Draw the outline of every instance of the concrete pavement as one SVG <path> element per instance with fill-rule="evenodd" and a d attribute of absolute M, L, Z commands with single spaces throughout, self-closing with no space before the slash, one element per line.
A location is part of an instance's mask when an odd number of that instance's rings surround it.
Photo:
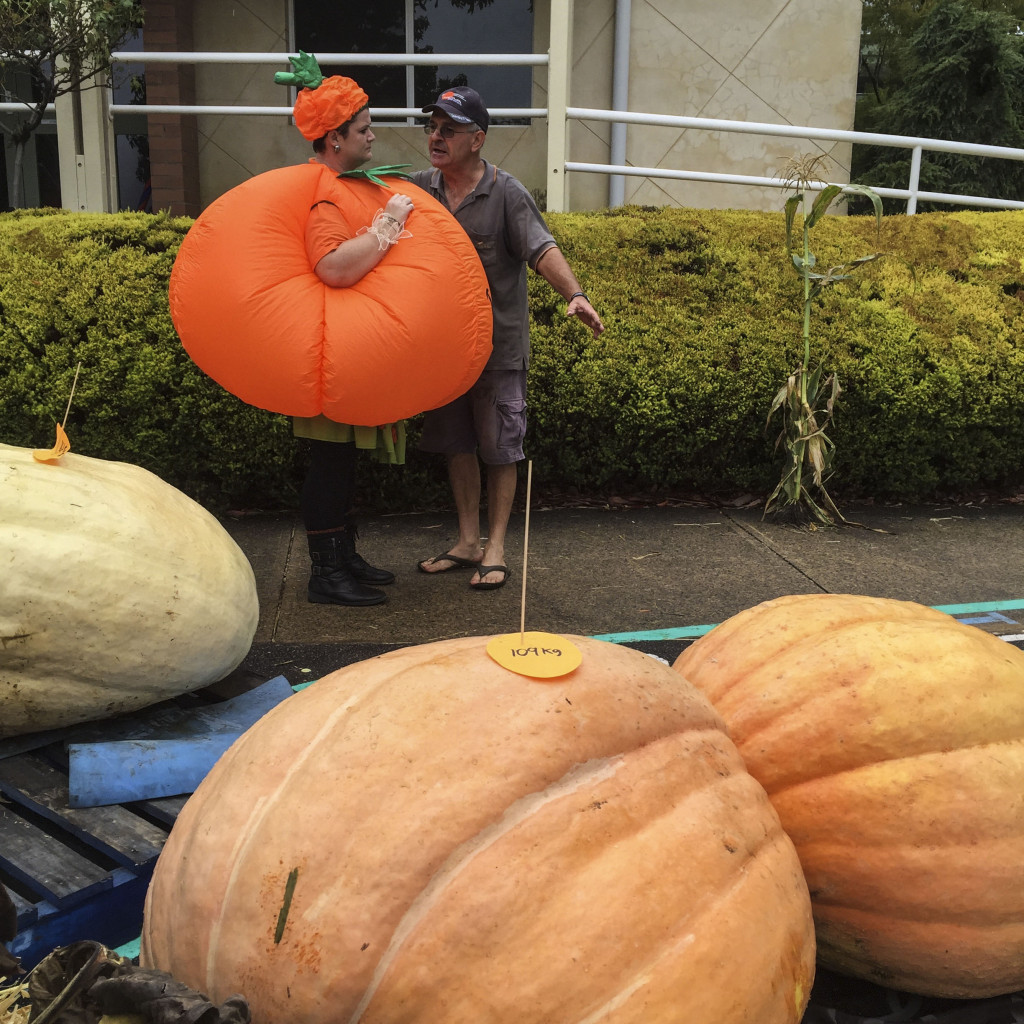
<path fill-rule="evenodd" d="M 1024 504 L 880 506 L 844 504 L 843 513 L 864 527 L 808 530 L 761 519 L 760 508 L 657 507 L 533 509 L 530 514 L 525 595 L 523 585 L 525 513 L 514 514 L 506 550 L 513 575 L 504 589 L 482 593 L 471 590 L 466 569 L 432 576 L 417 571 L 416 562 L 451 547 L 457 533 L 454 513 L 366 516 L 360 520 L 359 551 L 372 563 L 389 568 L 397 574 L 386 604 L 363 609 L 309 604 L 304 594 L 310 565 L 298 514 L 264 514 L 224 520 L 224 525 L 253 563 L 262 612 L 252 649 L 242 668 L 265 677 L 284 673 L 291 683 L 313 679 L 343 665 L 399 647 L 466 635 L 509 633 L 521 629 L 605 637 L 672 658 L 706 628 L 755 603 L 794 593 L 854 593 L 908 600 L 941 607 L 985 629 L 1014 639 L 1024 638 Z"/>

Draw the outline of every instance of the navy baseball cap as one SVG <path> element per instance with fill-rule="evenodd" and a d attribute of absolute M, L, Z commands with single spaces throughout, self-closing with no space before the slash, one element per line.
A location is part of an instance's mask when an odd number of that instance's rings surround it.
<path fill-rule="evenodd" d="M 489 114 L 478 93 L 472 88 L 465 86 L 459 86 L 442 91 L 435 103 L 421 108 L 424 113 L 429 113 L 439 111 L 449 116 L 452 120 L 462 124 L 475 123 L 486 133 L 489 125 Z"/>

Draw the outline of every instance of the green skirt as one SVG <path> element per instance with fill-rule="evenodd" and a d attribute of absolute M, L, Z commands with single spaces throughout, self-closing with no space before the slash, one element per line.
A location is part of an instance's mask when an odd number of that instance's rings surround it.
<path fill-rule="evenodd" d="M 406 444 L 406 433 L 404 421 L 380 426 L 355 426 L 334 421 L 321 415 L 313 417 L 293 417 L 293 432 L 296 437 L 342 443 L 355 442 L 356 448 L 371 451 L 373 460 L 386 464 L 399 465 L 405 464 Z"/>

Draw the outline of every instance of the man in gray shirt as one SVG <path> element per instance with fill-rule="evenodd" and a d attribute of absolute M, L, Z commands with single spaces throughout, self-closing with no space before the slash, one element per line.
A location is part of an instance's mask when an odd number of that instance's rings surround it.
<path fill-rule="evenodd" d="M 486 272 L 493 312 L 493 352 L 479 380 L 467 394 L 425 416 L 420 449 L 445 454 L 458 515 L 459 537 L 454 547 L 419 563 L 421 571 L 432 573 L 464 568 L 474 569 L 470 584 L 476 590 L 498 589 L 511 577 L 504 553 L 505 536 L 517 486 L 517 463 L 524 459 L 523 444 L 526 427 L 526 379 L 530 353 L 527 265 L 540 275 L 568 301 L 566 315 L 578 317 L 597 337 L 605 328 L 547 227 L 530 194 L 519 181 L 481 157 L 490 117 L 478 94 L 469 87 L 458 87 L 443 91 L 435 103 L 421 109 L 431 115 L 426 127 L 432 169 L 413 173 L 412 180 L 435 197 L 453 213 L 475 245 Z M 480 528 L 481 460 L 485 466 L 488 498 L 488 534 L 483 542 Z"/>

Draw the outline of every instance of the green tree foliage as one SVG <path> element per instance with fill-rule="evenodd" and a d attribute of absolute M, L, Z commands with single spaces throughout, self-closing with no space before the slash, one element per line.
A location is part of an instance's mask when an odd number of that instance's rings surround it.
<path fill-rule="evenodd" d="M 60 96 L 95 84 L 98 77 L 108 75 L 111 69 L 110 54 L 143 24 L 142 0 L 4 0 L 0 7 L 0 83 L 9 88 L 17 76 L 26 76 L 30 84 L 31 99 L 26 99 L 26 113 L 15 117 L 12 124 L 5 118 L 4 131 L 10 134 L 15 148 L 12 206 L 21 207 L 20 184 L 25 145 L 42 121 L 47 106 Z"/>
<path fill-rule="evenodd" d="M 934 0 L 928 4 L 911 0 L 888 0 L 882 3 L 865 3 L 862 48 L 862 84 L 865 89 L 857 108 L 857 130 L 1024 148 L 1024 38 L 1018 29 L 1024 17 L 1024 0 Z M 1017 199 L 1024 193 L 1024 163 L 942 153 L 925 153 L 919 182 L 924 190 Z M 858 146 L 854 150 L 853 179 L 875 187 L 907 187 L 911 155 L 908 150 Z M 890 201 L 889 209 L 901 208 L 902 202 Z"/>
<path fill-rule="evenodd" d="M 890 84 L 897 87 L 903 82 L 904 54 L 909 40 L 923 16 L 921 0 L 864 0 L 862 11 L 859 72 L 860 82 L 859 89 L 863 98 L 858 106 L 858 118 L 885 101 Z"/>
<path fill-rule="evenodd" d="M 865 110 L 884 102 L 892 91 L 898 91 L 904 84 L 908 67 L 908 52 L 912 37 L 936 4 L 938 0 L 864 0 L 862 12 L 860 61 L 861 91 L 866 101 L 863 105 Z M 1024 0 L 965 0 L 968 6 L 980 12 L 1004 15 L 1012 19 L 1016 29 L 1024 28 Z"/>

